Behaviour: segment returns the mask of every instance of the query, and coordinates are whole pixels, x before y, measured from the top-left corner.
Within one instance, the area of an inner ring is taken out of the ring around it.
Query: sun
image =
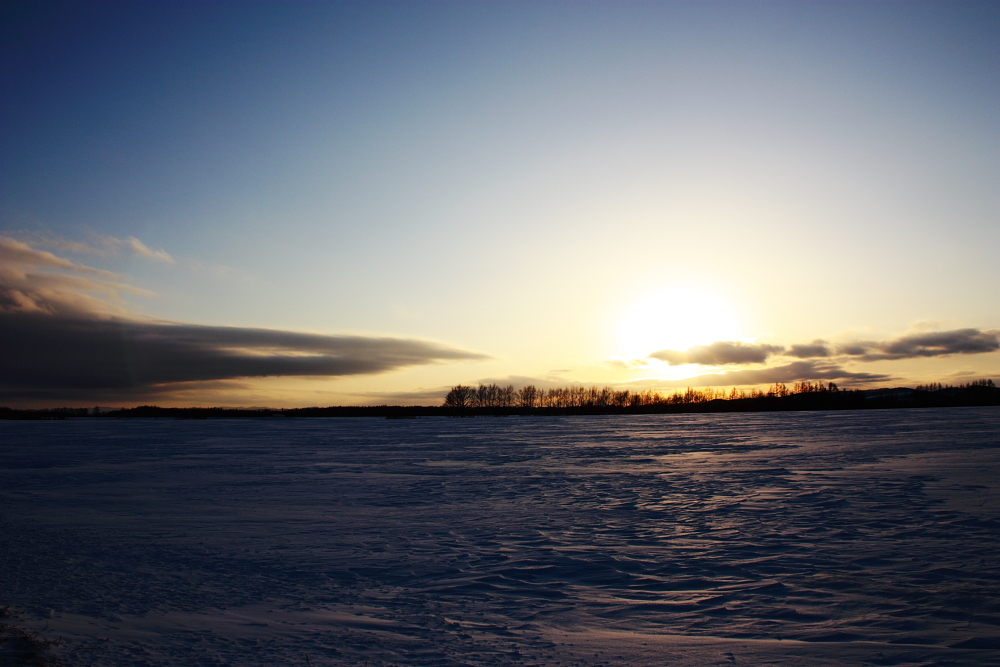
[[[739,319],[730,304],[716,294],[700,288],[688,286],[678,286],[664,289],[650,294],[628,308],[619,323],[618,332],[619,346],[624,357],[632,359],[643,358],[656,351],[665,349],[685,350],[693,346],[723,340],[735,340],[740,337],[741,329]]]

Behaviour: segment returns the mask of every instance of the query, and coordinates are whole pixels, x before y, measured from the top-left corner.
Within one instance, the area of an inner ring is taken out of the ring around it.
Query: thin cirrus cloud
[[[130,288],[113,273],[80,265],[8,238],[0,238],[0,347],[5,351],[0,361],[0,399],[100,399],[136,400],[168,394],[171,388],[190,390],[192,383],[208,383],[241,378],[288,376],[340,376],[381,373],[406,367],[452,361],[486,359],[486,355],[424,340],[350,335],[329,335],[255,328],[208,326],[138,319],[114,304],[113,297]]]
[[[212,275],[220,279],[246,281],[250,277],[243,272],[224,265],[208,262],[193,258],[188,258],[179,260],[164,250],[154,250],[134,236],[120,238],[91,233],[91,241],[88,243],[52,235],[20,234],[30,245],[50,247],[60,251],[81,255],[93,255],[103,257],[119,257],[125,255],[174,266],[182,266],[197,273]]]
[[[169,264],[175,264],[176,262],[172,256],[162,250],[155,251],[149,248],[138,239],[131,236],[124,239],[110,239],[127,248],[132,254],[157,261]]]
[[[39,245],[49,246],[61,251],[79,254],[85,254],[101,256],[116,256],[127,254],[168,264],[176,264],[176,259],[164,250],[153,250],[136,237],[130,236],[123,238],[94,234],[91,244],[49,235],[42,236],[28,235],[29,242]]]

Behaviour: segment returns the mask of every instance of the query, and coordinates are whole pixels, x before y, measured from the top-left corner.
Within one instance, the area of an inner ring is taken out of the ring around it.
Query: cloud
[[[59,269],[111,278],[120,278],[117,274],[107,271],[75,263],[46,251],[37,250],[22,242],[9,237],[0,236],[0,267],[39,267],[51,269]]]
[[[886,381],[891,378],[891,375],[850,371],[835,363],[806,360],[769,368],[739,370],[693,377],[674,383],[680,386],[731,386],[772,384],[777,382],[786,383],[804,380],[825,380],[852,381],[865,383]]]
[[[354,392],[349,395],[358,397],[362,404],[382,405],[386,404],[399,405],[440,405],[452,387],[446,386],[436,388],[411,391],[379,392]]]
[[[664,361],[671,365],[697,364],[701,365],[714,366],[756,363],[763,363],[770,356],[781,352],[785,349],[780,346],[764,344],[752,344],[736,341],[719,341],[708,345],[693,347],[684,352],[671,350],[664,350],[652,353],[649,357]]]
[[[772,356],[800,359],[794,362],[765,368],[743,369],[703,375],[677,381],[666,381],[663,386],[721,386],[758,385],[807,380],[829,380],[865,383],[882,382],[891,379],[889,375],[848,370],[842,364],[846,362],[894,360],[962,354],[976,354],[1000,351],[1000,331],[965,328],[946,331],[913,333],[884,341],[853,341],[834,345],[820,338],[806,344],[794,344],[787,347],[727,341],[721,341],[683,351],[664,350],[648,355],[672,365],[693,364],[712,366],[763,363]]]
[[[124,254],[128,254],[169,264],[175,264],[176,260],[164,250],[153,250],[137,238],[133,236],[121,238],[96,234],[92,234],[92,243],[86,243],[62,238],[57,236],[50,235],[18,234],[28,239],[31,244],[52,247],[65,252],[103,256],[118,256]]]
[[[156,385],[250,377],[289,376],[339,376],[380,373],[409,366],[456,360],[484,359],[483,355],[425,341],[409,339],[325,335],[253,328],[221,327],[128,320],[121,318],[64,318],[43,314],[19,312],[0,314],[0,345],[6,352],[0,364],[0,384],[5,392],[48,390],[136,390],[141,393]]]
[[[616,358],[605,360],[605,365],[610,368],[626,370],[648,367],[649,363],[648,359],[628,359],[628,360]]]
[[[861,355],[867,360],[898,359],[942,356],[956,354],[975,354],[993,352],[1000,350],[1000,331],[982,331],[972,328],[966,328],[947,331],[912,334],[889,341],[859,345],[865,350]]]
[[[162,250],[154,251],[148,247],[135,237],[131,236],[124,239],[111,239],[114,241],[126,247],[135,255],[161,262],[171,264],[176,263],[172,256]]]
[[[864,361],[892,360],[953,355],[958,354],[976,354],[994,352],[1000,349],[1000,331],[984,331],[974,328],[964,328],[945,331],[913,333],[885,341],[848,341],[832,347],[826,341],[818,340],[810,344],[790,346],[784,355],[804,359],[836,356],[857,358]]]
[[[0,313],[44,313],[54,316],[108,315],[125,313],[119,297],[124,293],[151,295],[149,292],[122,283],[118,274],[75,263],[47,252],[34,249],[19,241],[6,237],[0,237]]]
[[[825,341],[821,340],[816,340],[809,344],[793,344],[783,353],[786,356],[803,359],[814,358],[823,358],[831,356],[832,352]]]
[[[209,326],[138,319],[108,301],[132,287],[107,279],[115,274],[79,265],[7,238],[0,239],[0,350],[0,399],[35,398],[95,399],[103,396],[135,401],[201,382],[276,376],[317,376],[332,377],[386,372],[410,366],[454,361],[486,359],[486,355],[428,341],[402,338],[319,334],[255,328]],[[55,272],[47,269],[70,270],[77,275]]]
[[[672,365],[695,364],[709,366],[717,366],[762,363],[772,356],[781,356],[800,359],[851,358],[862,361],[892,360],[965,354],[976,354],[1000,351],[1000,330],[983,331],[973,327],[946,331],[913,333],[885,341],[849,341],[834,346],[821,338],[806,344],[793,344],[788,347],[765,344],[752,344],[735,341],[719,341],[706,345],[693,347],[685,351],[663,350],[650,354],[649,358],[658,359]]]
[[[165,250],[154,250],[134,236],[127,236],[123,239],[112,236],[105,236],[98,234],[93,234],[94,241],[93,245],[77,241],[73,241],[56,236],[46,236],[30,239],[37,245],[44,245],[68,252],[106,257],[122,255],[126,253],[168,264],[177,264],[176,260]]]

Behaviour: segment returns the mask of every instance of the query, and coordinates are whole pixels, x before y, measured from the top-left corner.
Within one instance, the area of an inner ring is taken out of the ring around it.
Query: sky
[[[208,405],[284,407],[349,404],[437,404],[455,384],[606,385],[634,390],[823,381],[846,387],[899,386],[1000,377],[1000,4],[985,2],[157,2],[11,2],[0,8],[0,348],[0,405]]]

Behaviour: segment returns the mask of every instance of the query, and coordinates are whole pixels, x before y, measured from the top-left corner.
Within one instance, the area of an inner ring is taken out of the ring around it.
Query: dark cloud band
[[[0,313],[0,347],[6,351],[0,360],[0,393],[10,395],[59,392],[82,397],[90,390],[141,395],[160,385],[241,378],[280,376],[340,376],[380,373],[410,366],[457,360],[484,359],[483,355],[420,340],[353,336],[332,336],[262,329],[145,322],[123,319],[69,318],[33,313]]]
[[[913,334],[886,341],[857,341],[834,346],[820,339],[808,344],[795,344],[787,347],[763,344],[752,344],[730,341],[720,341],[708,345],[693,347],[685,351],[664,350],[652,353],[649,357],[664,361],[671,365],[695,364],[711,366],[763,363],[771,356],[783,356],[806,360],[834,357],[846,357],[864,361],[891,360],[964,354],[976,354],[1000,351],[1000,331],[982,331],[973,327],[948,331]]]
[[[975,354],[992,352],[1000,350],[1000,332],[968,328],[939,332],[933,332],[909,335],[888,342],[866,343],[857,344],[861,351],[857,354],[867,360],[896,359],[942,356],[956,354]]]
[[[692,347],[686,351],[662,350],[648,355],[672,365],[696,364],[714,366],[737,364],[762,363],[770,356],[782,352],[784,347],[765,344],[751,344],[735,341],[720,341],[708,345]]]
[[[168,395],[175,389],[247,378],[290,376],[316,376],[331,377],[381,373],[406,367],[450,361],[483,359],[487,356],[427,341],[387,337],[337,336],[254,328],[206,326],[140,320],[114,305],[116,295],[136,289],[120,282],[116,274],[77,264],[12,239],[0,236],[0,376],[0,399],[17,401],[34,398],[77,400],[106,397],[129,401]],[[135,238],[132,249],[146,248]]]

